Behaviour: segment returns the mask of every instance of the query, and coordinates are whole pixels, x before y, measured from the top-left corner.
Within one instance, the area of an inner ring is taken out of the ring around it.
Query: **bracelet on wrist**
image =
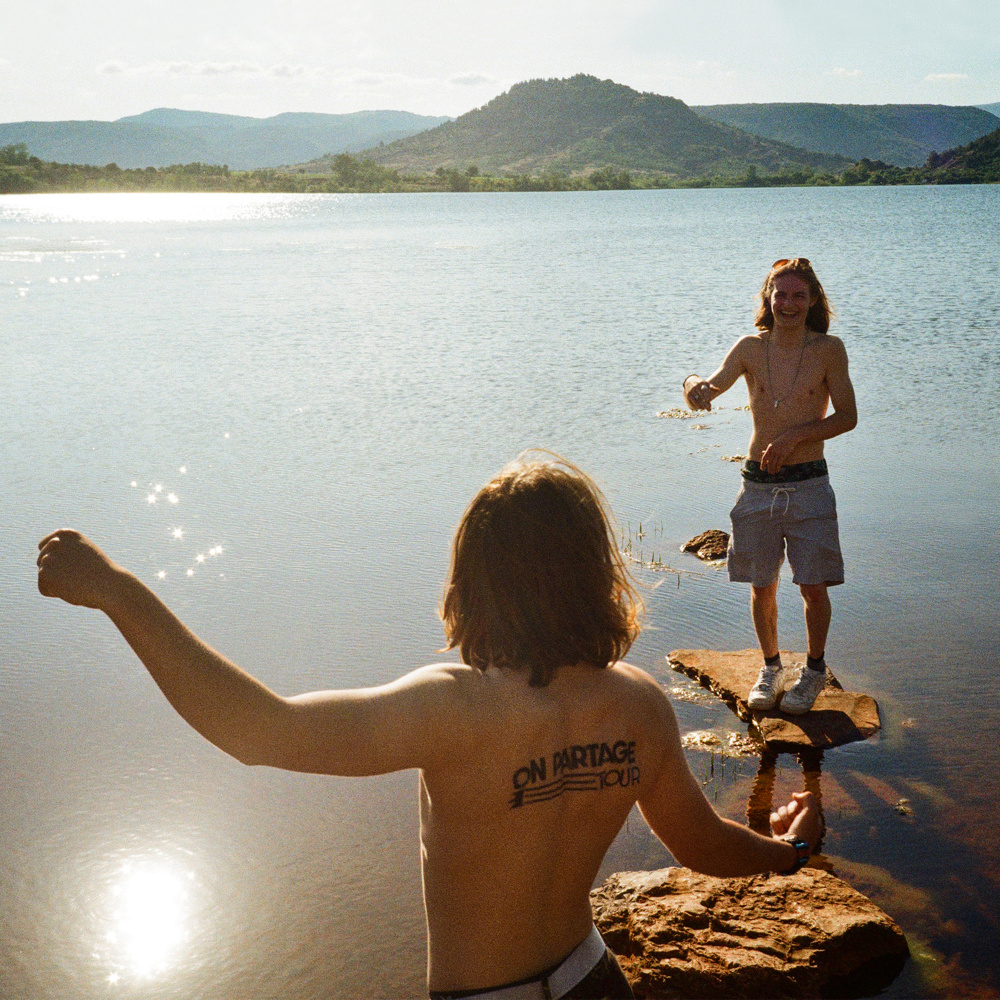
[[[793,875],[806,866],[811,856],[811,849],[808,843],[794,835],[788,834],[776,837],[773,839],[784,841],[794,847],[797,853],[797,858],[791,867],[785,870],[778,872],[782,875]]]

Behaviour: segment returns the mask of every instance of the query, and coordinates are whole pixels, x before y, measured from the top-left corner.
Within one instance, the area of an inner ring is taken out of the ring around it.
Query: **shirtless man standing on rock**
[[[780,709],[793,714],[808,713],[826,681],[825,646],[831,618],[828,588],[844,581],[834,494],[829,482],[823,442],[853,429],[858,421],[846,350],[838,338],[829,334],[830,306],[808,258],[776,260],[762,286],[755,325],[760,332],[740,339],[708,381],[691,374],[684,382],[684,399],[691,410],[711,410],[712,400],[729,389],[742,376],[746,378],[753,421],[749,455],[742,469],[743,486],[731,514],[732,530],[727,556],[729,579],[750,584],[752,619],[765,662],[747,700],[751,709],[770,710],[780,701]],[[787,680],[779,653],[777,593],[780,569],[786,553],[804,601],[809,658],[796,677]]]
[[[567,462],[519,460],[488,483],[473,500],[457,529],[442,610],[449,648],[460,648],[462,662],[427,665],[381,687],[280,696],[208,646],[185,627],[152,591],[77,531],[57,530],[39,542],[38,583],[41,594],[105,612],[175,709],[201,735],[242,763],[349,777],[418,768],[421,853],[428,932],[428,983],[431,997],[528,998],[629,998],[633,993],[593,923],[589,895],[604,855],[635,804],[680,864],[717,877],[798,871],[818,844],[822,824],[812,794],[802,792],[771,815],[771,838],[718,815],[687,766],[670,702],[659,684],[645,672],[620,661],[638,632],[641,607],[621,558],[603,498],[588,477]]]

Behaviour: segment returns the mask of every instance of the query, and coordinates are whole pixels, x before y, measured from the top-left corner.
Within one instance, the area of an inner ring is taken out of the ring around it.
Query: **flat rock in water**
[[[807,867],[795,875],[721,879],[678,868],[614,874],[590,894],[596,923],[639,998],[856,997],[871,996],[892,983],[910,954],[904,935],[892,919],[867,898],[830,873]]]
[[[672,668],[696,680],[723,700],[741,719],[750,723],[766,744],[773,746],[828,748],[866,739],[881,728],[877,703],[870,696],[844,691],[828,668],[827,685],[820,693],[811,711],[797,716],[784,713],[777,708],[764,712],[751,710],[746,703],[750,690],[756,680],[762,662],[759,649],[737,651],[675,650],[667,657]],[[782,661],[786,667],[795,662],[805,662],[805,654],[781,651]]]
[[[681,546],[681,551],[694,553],[697,557],[705,561],[714,561],[726,558],[730,534],[718,529],[709,529],[696,536]]]

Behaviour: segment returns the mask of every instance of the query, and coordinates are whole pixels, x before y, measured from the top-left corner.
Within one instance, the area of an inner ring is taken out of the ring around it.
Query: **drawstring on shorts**
[[[781,514],[787,514],[790,503],[790,494],[796,491],[795,487],[789,486],[775,486],[772,491],[772,500],[770,510],[770,517],[773,518],[775,504],[778,499],[779,494],[784,494],[785,504],[784,510]]]

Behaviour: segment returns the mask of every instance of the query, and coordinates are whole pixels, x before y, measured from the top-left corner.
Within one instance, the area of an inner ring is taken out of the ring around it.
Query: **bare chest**
[[[792,349],[779,348],[762,343],[758,344],[748,360],[747,369],[747,382],[751,406],[756,421],[788,425],[821,416],[825,413],[829,399],[827,380],[826,352],[820,344],[813,343]]]

